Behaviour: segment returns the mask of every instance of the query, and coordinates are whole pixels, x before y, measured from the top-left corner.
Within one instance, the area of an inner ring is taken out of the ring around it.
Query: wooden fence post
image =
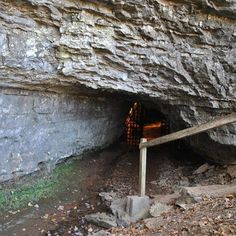
[[[141,149],[140,147],[140,153],[139,170],[139,190],[140,196],[145,196],[146,180],[146,169],[147,153],[147,149],[146,147],[142,147]],[[145,138],[141,138],[140,143],[143,143],[147,141],[147,139]]]

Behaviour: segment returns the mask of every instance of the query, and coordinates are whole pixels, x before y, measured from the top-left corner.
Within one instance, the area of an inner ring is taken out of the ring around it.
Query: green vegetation
[[[34,176],[29,176],[25,177],[22,184],[15,184],[3,186],[0,191],[0,211],[3,212],[9,210],[15,210],[25,206],[31,201],[32,204],[38,202],[40,199],[52,197],[56,194],[54,193],[61,191],[68,185],[70,177],[70,173],[72,173],[74,168],[73,163],[65,164],[65,163],[57,166],[50,175],[49,173],[46,177],[41,174]]]

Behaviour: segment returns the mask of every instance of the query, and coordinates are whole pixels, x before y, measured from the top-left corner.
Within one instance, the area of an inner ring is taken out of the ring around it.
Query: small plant
[[[29,202],[34,203],[39,201],[44,198],[49,198],[54,196],[58,192],[63,190],[68,184],[69,175],[73,172],[73,162],[67,163],[59,164],[51,173],[46,176],[38,176],[40,175],[26,177],[22,184],[18,185],[11,185],[3,186],[0,191],[0,211],[3,212],[11,210],[16,210],[20,208],[25,207]]]

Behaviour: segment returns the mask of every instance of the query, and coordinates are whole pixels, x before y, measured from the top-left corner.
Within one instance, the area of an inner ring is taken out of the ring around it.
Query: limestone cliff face
[[[231,0],[181,0],[104,0],[100,1],[92,0],[87,1],[71,0],[1,0],[0,5],[0,75],[1,79],[0,86],[5,89],[46,91],[69,94],[71,90],[79,92],[80,85],[100,91],[113,91],[131,94],[137,94],[146,101],[154,101],[159,108],[167,115],[172,122],[173,130],[201,123],[216,115],[229,113],[236,110],[236,2]],[[218,162],[236,162],[236,125],[232,124],[189,140],[193,146]],[[5,130],[1,130],[3,137]]]
[[[0,99],[1,103],[0,112],[0,147],[1,153],[0,160],[0,182],[39,170],[42,167],[52,168],[60,159],[64,159],[74,155],[79,155],[86,151],[95,150],[108,145],[112,142],[119,138],[122,131],[122,124],[125,113],[124,105],[119,101],[102,97],[92,97],[70,94],[32,91],[9,89],[2,89]]]

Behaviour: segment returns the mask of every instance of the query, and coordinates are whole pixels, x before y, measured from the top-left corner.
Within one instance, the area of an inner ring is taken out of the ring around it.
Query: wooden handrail
[[[166,143],[177,140],[197,134],[216,128],[225,125],[236,122],[236,112],[234,112],[229,115],[223,117],[217,118],[206,123],[194,126],[194,127],[189,128],[167,135],[148,141],[145,139],[141,139],[139,147],[140,149],[140,161],[139,166],[140,164],[139,173],[139,186],[140,196],[144,196],[145,194],[146,178],[146,166],[147,152],[147,148],[150,147]]]
[[[236,114],[235,112],[223,117],[217,118],[206,123],[194,126],[194,127],[189,128],[170,134],[164,136],[148,141],[140,143],[139,148],[150,147],[158,145],[177,140],[187,137],[204,132],[221,126],[232,123],[236,122]]]

